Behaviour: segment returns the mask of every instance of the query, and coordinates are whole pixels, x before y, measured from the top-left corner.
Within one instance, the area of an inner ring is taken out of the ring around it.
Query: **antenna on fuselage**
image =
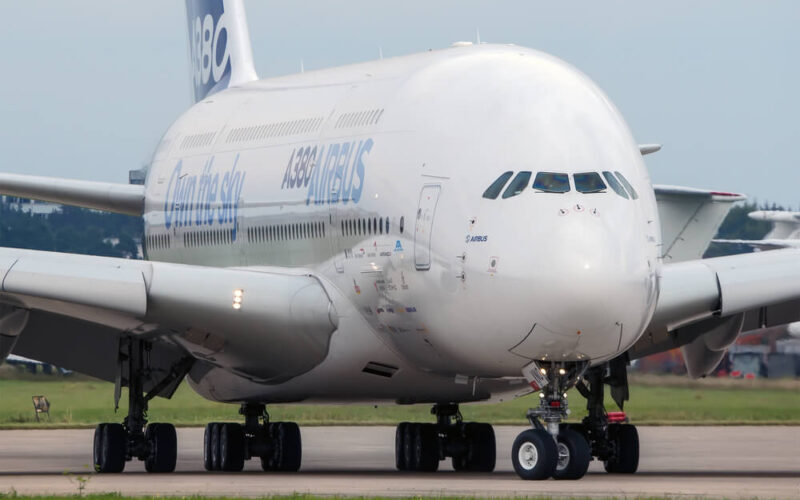
[[[303,59],[301,59],[300,64],[300,72],[303,73],[304,73],[304,64]]]
[[[480,45],[481,43],[480,32],[479,28],[476,28],[476,33],[477,45]]]
[[[382,60],[383,58],[382,47],[379,47],[379,59]]]

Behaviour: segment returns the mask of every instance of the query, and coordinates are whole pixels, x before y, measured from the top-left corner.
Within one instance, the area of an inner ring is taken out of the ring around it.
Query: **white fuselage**
[[[388,399],[408,402],[481,399],[504,392],[496,387],[480,393],[477,381],[520,376],[520,368],[533,360],[602,362],[619,355],[637,340],[651,319],[658,293],[660,231],[653,189],[636,143],[615,106],[585,75],[551,56],[515,46],[483,45],[457,48],[260,81],[220,92],[193,106],[166,133],[153,158],[146,183],[146,251],[148,259],[227,267],[282,266],[311,270],[331,289],[341,319],[326,360],[308,373],[279,385],[265,386],[216,370],[190,377],[205,396],[223,400]],[[485,199],[481,194],[505,171],[569,173],[571,190],[561,194],[533,190],[530,181],[516,197]],[[598,193],[577,192],[572,173],[620,171],[638,192],[638,200],[625,199],[610,188]],[[392,379],[360,379],[364,363],[373,361],[401,369]]]

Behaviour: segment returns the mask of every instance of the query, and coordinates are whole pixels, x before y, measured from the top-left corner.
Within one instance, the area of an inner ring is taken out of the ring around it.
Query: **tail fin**
[[[186,5],[191,63],[195,103],[212,94],[226,88],[258,79],[254,67],[248,29],[242,0],[186,0]]]

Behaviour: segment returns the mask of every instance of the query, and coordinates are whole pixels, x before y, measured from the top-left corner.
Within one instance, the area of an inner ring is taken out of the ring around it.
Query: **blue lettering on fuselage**
[[[170,177],[165,197],[164,214],[166,228],[190,226],[207,227],[218,225],[231,225],[232,240],[236,241],[238,213],[246,173],[237,169],[239,157],[237,154],[229,171],[221,172],[214,170],[215,156],[209,157],[200,174],[191,175],[183,174],[183,161],[179,160]]]
[[[363,157],[372,150],[374,141],[369,138],[361,140],[313,146],[303,146],[292,151],[281,184],[281,189],[307,189],[306,204],[345,204],[359,202],[363,191],[366,171]]]

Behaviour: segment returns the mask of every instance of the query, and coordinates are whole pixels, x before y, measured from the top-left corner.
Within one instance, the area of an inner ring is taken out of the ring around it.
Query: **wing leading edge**
[[[660,281],[660,296],[654,317],[644,335],[628,352],[632,359],[678,347],[682,348],[690,377],[704,376],[714,369],[741,331],[785,324],[800,320],[800,249],[787,249],[750,254],[744,254],[664,265]]]
[[[326,357],[331,336],[338,325],[338,317],[322,282],[310,272],[277,268],[245,269],[226,269],[3,248],[0,252],[0,337],[5,351],[0,356],[13,352],[83,372],[100,372],[109,376],[110,370],[75,365],[72,357],[86,363],[108,363],[75,355],[85,340],[103,341],[102,337],[139,336],[167,343],[192,357],[259,381],[276,382],[288,379],[310,370]],[[90,326],[93,337],[81,335]],[[52,345],[64,347],[54,351]]]

